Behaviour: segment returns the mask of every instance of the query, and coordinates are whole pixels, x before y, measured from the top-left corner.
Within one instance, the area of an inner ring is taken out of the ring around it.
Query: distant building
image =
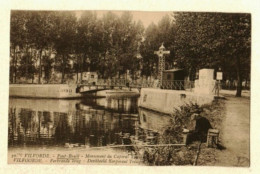
[[[174,69],[167,70],[163,71],[162,84],[162,88],[164,89],[168,89],[183,90],[184,88],[185,72],[183,69],[174,68]]]
[[[163,81],[168,81],[172,80],[170,81],[177,80],[182,80],[182,82],[185,78],[185,73],[183,69],[179,69],[176,68],[172,69],[163,71]]]
[[[98,75],[97,72],[83,72],[82,75],[82,81],[83,81],[89,84],[97,84],[98,79]]]

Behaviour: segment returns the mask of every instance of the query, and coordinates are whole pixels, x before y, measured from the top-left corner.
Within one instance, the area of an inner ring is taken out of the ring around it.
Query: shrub
[[[188,103],[184,105],[183,105],[178,108],[174,108],[174,110],[171,116],[172,117],[171,122],[171,126],[166,129],[164,133],[164,136],[166,140],[165,144],[166,143],[182,143],[182,133],[184,128],[187,128],[190,123],[191,115],[196,112],[201,112],[202,109],[195,103]]]

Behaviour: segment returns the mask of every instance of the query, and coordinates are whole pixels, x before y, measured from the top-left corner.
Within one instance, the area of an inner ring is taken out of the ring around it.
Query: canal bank
[[[96,87],[94,86],[89,87],[90,91],[88,92],[79,93],[77,90],[78,85],[74,84],[22,84],[10,84],[9,87],[9,95],[10,97],[31,98],[35,98],[56,99],[71,99],[75,98],[94,97],[134,97],[139,96],[139,92],[138,89],[134,89],[130,90],[127,88],[118,89],[96,90]]]
[[[140,97],[139,101],[139,105],[140,107],[152,110],[159,112],[168,114],[172,114],[174,108],[176,108],[185,104],[194,103],[198,104],[199,105],[210,104],[214,99],[214,95],[209,94],[205,94],[201,95],[200,93],[195,93],[190,91],[180,90],[164,90],[158,89],[142,88]]]
[[[66,98],[78,98],[82,97],[82,94],[76,92],[77,85],[76,84],[72,85],[64,84],[10,84],[9,87],[9,96],[12,97],[34,98],[61,98],[59,99]]]
[[[138,106],[143,108],[167,114],[171,114],[173,112],[173,108],[176,108],[185,104],[194,103],[200,105],[207,104],[211,103],[214,99],[214,95],[210,94],[202,94],[195,92],[183,90],[171,90],[147,88],[142,88],[140,92],[139,89],[133,89],[129,90],[128,88],[120,89],[116,89],[95,91],[83,93],[77,93],[77,85],[59,84],[46,84],[42,85],[36,84],[11,84],[9,88],[9,97],[34,98],[57,99],[89,98],[107,97],[110,98],[135,97],[140,97],[139,101]]]

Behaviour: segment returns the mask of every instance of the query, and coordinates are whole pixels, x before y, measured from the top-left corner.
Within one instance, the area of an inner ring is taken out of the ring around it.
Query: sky
[[[155,24],[156,24],[161,20],[163,16],[168,15],[166,14],[170,15],[172,12],[167,11],[163,12],[159,12],[141,11],[131,11],[132,15],[133,15],[133,19],[134,21],[138,21],[140,20],[143,24],[146,29],[152,22]],[[102,17],[104,14],[108,12],[109,11],[96,11],[98,17]],[[123,12],[124,11],[122,11],[111,11],[120,17]],[[77,18],[78,16],[79,18],[83,11],[76,11]]]

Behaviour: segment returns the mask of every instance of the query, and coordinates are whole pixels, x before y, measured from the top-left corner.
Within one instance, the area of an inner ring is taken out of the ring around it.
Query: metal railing
[[[146,88],[159,88],[159,84],[157,80],[152,81],[148,80],[134,80],[130,82],[129,83],[129,87],[133,87]]]
[[[99,79],[98,78],[97,83],[93,83],[92,85],[103,86],[117,86],[121,87],[140,88],[155,88],[166,89],[181,90],[185,90],[194,88],[194,81],[178,80],[166,80],[162,81],[162,84],[160,85],[158,80],[140,80],[142,79],[136,80],[131,80],[131,81],[124,79]]]
[[[195,85],[194,81],[182,80],[163,80],[161,86],[158,81],[159,80],[145,80],[147,79],[131,80],[131,81],[124,79],[98,79],[96,83],[89,84],[89,85],[108,86],[119,86],[123,87],[142,88],[159,88],[164,89],[183,90],[190,90],[195,87]],[[237,84],[233,83],[226,83],[222,82],[221,85],[222,89],[235,89],[237,88]],[[244,89],[250,89],[250,83],[249,83],[245,85],[243,83],[242,87]]]
[[[94,88],[92,87],[95,87],[100,90],[103,89],[110,89],[112,86],[112,90],[115,87],[119,87],[120,89],[123,87],[130,88],[139,88],[137,89],[144,88],[153,88],[162,89],[181,90],[192,90],[194,87],[194,81],[176,80],[166,80],[162,81],[162,85],[161,83],[160,85],[158,80],[149,80],[143,79],[145,80],[140,79],[136,80],[131,80],[131,81],[124,79],[99,79],[95,82],[90,83],[92,84],[85,84],[87,85],[82,84],[80,92],[87,90],[93,90]]]
[[[104,85],[109,86],[126,86],[126,79],[98,79],[96,84],[94,85],[106,86]]]
[[[190,89],[194,88],[194,81],[190,81],[178,80],[165,80],[163,81],[162,82],[161,89],[165,89],[180,90],[192,90]]]
[[[184,81],[180,81],[178,80],[174,81],[170,80],[166,80],[162,81],[162,83],[161,88],[163,89],[167,89],[180,90],[184,90]]]

